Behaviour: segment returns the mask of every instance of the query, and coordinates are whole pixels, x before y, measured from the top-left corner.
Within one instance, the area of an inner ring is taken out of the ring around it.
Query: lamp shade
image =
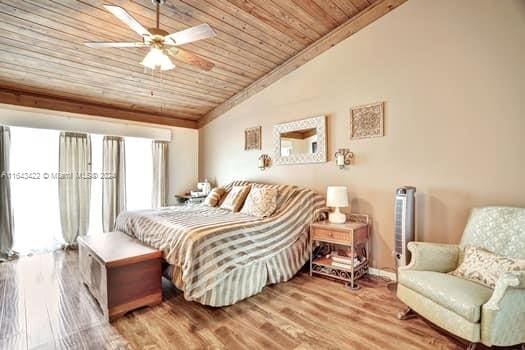
[[[332,207],[348,207],[348,192],[347,187],[343,186],[328,186],[327,189],[327,206]]]
[[[169,70],[175,68],[175,65],[171,61],[167,55],[161,49],[153,47],[145,57],[141,63],[141,64],[150,69],[155,70],[157,67],[161,70]]]

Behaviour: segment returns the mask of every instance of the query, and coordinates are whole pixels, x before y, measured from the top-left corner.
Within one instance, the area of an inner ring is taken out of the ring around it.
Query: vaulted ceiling
[[[174,70],[153,74],[146,72],[139,63],[148,52],[148,48],[92,49],[82,44],[89,41],[137,41],[137,35],[105,9],[102,5],[109,3],[123,7],[145,27],[155,27],[155,7],[150,0],[18,0],[14,1],[0,1],[0,102],[186,127],[197,127],[215,118],[237,104],[393,9],[406,0],[168,0],[161,8],[160,27],[171,33],[203,23],[208,23],[217,33],[217,37],[184,45],[185,49],[214,63],[215,67],[209,72],[178,61]]]

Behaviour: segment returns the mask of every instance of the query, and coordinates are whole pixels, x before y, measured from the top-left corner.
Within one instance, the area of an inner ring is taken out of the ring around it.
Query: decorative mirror
[[[274,149],[275,154],[274,161],[276,165],[285,164],[292,164],[315,163],[326,162],[327,158],[326,133],[326,116],[320,116],[311,118],[275,125],[273,129]]]

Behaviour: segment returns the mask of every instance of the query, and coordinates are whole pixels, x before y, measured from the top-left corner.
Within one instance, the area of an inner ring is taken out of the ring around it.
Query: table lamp
[[[340,207],[348,207],[348,196],[347,187],[343,186],[328,186],[327,189],[327,206],[335,208],[335,211],[329,214],[329,223],[346,223],[346,215],[340,212]]]

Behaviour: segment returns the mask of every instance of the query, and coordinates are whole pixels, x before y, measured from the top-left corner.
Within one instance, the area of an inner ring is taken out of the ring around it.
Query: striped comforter
[[[254,186],[273,186],[279,188],[278,209],[270,218],[261,219],[217,208],[212,208],[202,205],[190,205],[121,213],[117,220],[116,229],[135,237],[145,243],[163,251],[165,260],[172,265],[171,277],[175,285],[184,292],[185,298],[213,306],[229,305],[260,292],[265,285],[286,280],[292,277],[308,259],[308,225],[315,220],[324,207],[324,198],[310,190],[293,186],[250,184]],[[244,182],[235,182],[226,187],[226,191],[234,185],[248,184]]]

